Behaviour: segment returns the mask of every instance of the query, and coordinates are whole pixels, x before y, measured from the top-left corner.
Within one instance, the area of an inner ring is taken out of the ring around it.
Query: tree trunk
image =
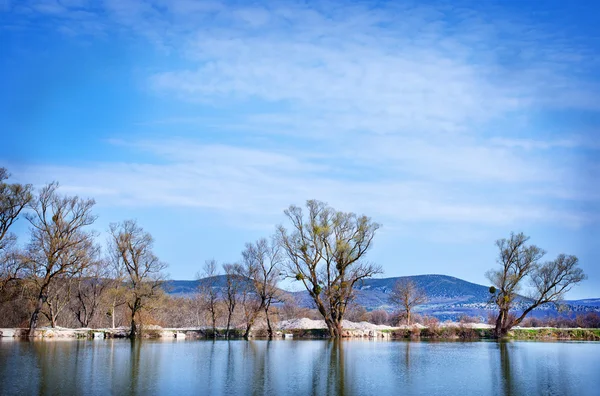
[[[336,321],[336,322],[334,325],[334,330],[335,338],[337,339],[341,339],[342,337],[342,322],[340,321]]]
[[[265,312],[267,324],[267,328],[268,338],[271,339],[273,338],[273,332],[270,320],[268,309],[268,307],[265,307]]]
[[[505,328],[505,325],[507,313],[506,313],[504,308],[501,308],[495,324],[494,335],[497,338],[501,338],[506,335],[507,331]]]
[[[408,310],[406,311],[407,317],[407,325],[410,326],[411,322],[411,314],[410,310]]]
[[[215,338],[215,340],[217,336],[216,327],[216,318],[214,312],[212,314],[212,322],[213,338]]]
[[[44,297],[43,292],[40,292],[40,293],[37,300],[36,305],[31,317],[30,322],[28,333],[28,337],[34,337],[35,331],[37,327],[39,318],[39,314],[43,306],[44,301]]]
[[[331,338],[341,338],[342,336],[342,325],[341,321],[339,321],[331,319],[325,319],[328,329]]]
[[[49,310],[49,317],[51,325],[52,328],[56,328],[56,313],[55,311],[52,303],[48,302]]]
[[[115,327],[115,312],[116,306],[115,308],[116,303],[113,299],[113,301],[111,309],[111,325],[113,330]]]
[[[134,316],[136,315],[132,315],[131,322],[131,328],[130,337],[132,340],[137,338],[137,328]]]
[[[229,339],[230,326],[231,322],[232,315],[232,311],[230,311],[228,315],[226,327],[226,339]]]

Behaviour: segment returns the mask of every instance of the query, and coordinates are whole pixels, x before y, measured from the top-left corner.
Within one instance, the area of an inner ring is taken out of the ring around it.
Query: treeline
[[[39,325],[74,327],[102,327],[129,326],[131,338],[137,338],[142,327],[154,324],[173,327],[206,326],[216,335],[220,327],[229,338],[231,329],[239,327],[247,338],[257,323],[264,324],[268,337],[273,335],[273,322],[285,318],[305,316],[324,319],[331,337],[341,337],[343,319],[365,320],[376,323],[410,324],[414,321],[413,308],[426,302],[427,296],[411,282],[401,280],[390,293],[390,302],[399,309],[400,315],[390,315],[382,311],[364,312],[353,304],[357,282],[383,272],[381,268],[365,259],[380,225],[366,216],[336,210],[321,201],[308,200],[305,209],[293,205],[284,211],[289,226],[279,225],[272,236],[245,245],[238,262],[219,265],[216,260],[207,260],[198,273],[200,286],[194,299],[183,299],[166,295],[163,289],[167,265],[154,254],[152,236],[133,220],[110,224],[107,243],[101,246],[93,227],[97,217],[93,214],[94,200],[60,194],[58,183],[51,183],[36,191],[28,184],[8,183],[9,173],[0,167],[0,326],[28,328],[31,337]],[[545,252],[537,246],[528,244],[529,236],[511,233],[510,238],[497,240],[499,269],[486,272],[490,282],[490,304],[498,309],[494,332],[497,337],[505,336],[511,328],[522,323],[533,309],[543,305],[559,303],[570,288],[586,278],[575,256],[560,254],[553,261],[541,262]],[[284,277],[301,283],[313,301],[314,311],[304,310],[282,295],[278,286]],[[519,315],[514,315],[521,287],[526,280],[533,286],[527,308]],[[19,241],[11,229],[21,217],[29,224],[26,241]],[[224,274],[225,284],[220,283],[220,274]]]
[[[217,327],[225,327],[227,337],[231,328],[244,324],[244,335],[248,336],[256,320],[265,320],[267,335],[273,336],[273,322],[288,312],[297,311],[293,303],[284,299],[279,292],[278,284],[282,277],[283,250],[277,240],[264,238],[247,244],[238,263],[227,263],[219,266],[215,260],[207,261],[198,276],[204,278],[195,297],[191,299],[171,297],[163,291],[167,265],[153,253],[153,237],[132,219],[110,225],[108,241],[104,247],[97,243],[97,233],[92,230],[96,217],[93,213],[94,200],[60,194],[58,183],[52,183],[35,192],[32,186],[5,182],[10,177],[6,169],[0,167],[0,327],[27,327],[31,337],[39,325],[70,327],[108,327],[129,326],[131,338],[138,337],[141,325],[182,326],[210,326],[215,335]],[[16,235],[9,230],[21,216],[29,223],[29,239],[19,245]],[[217,284],[221,270],[225,273],[225,285]],[[279,304],[279,309],[272,309],[275,302]]]
[[[224,327],[227,337],[232,328],[242,326],[247,337],[257,321],[263,321],[268,336],[273,335],[273,321],[285,316],[302,312],[293,301],[285,301],[277,286],[284,276],[304,284],[312,299],[317,312],[325,320],[331,336],[340,336],[347,306],[353,299],[354,285],[360,280],[381,272],[381,268],[363,260],[372,243],[378,224],[367,217],[338,211],[319,201],[307,201],[307,217],[300,208],[292,205],[284,212],[291,225],[290,230],[280,225],[272,236],[246,245],[238,262],[220,265],[214,260],[207,261],[198,276],[204,279],[194,299],[179,299],[165,295],[162,286],[166,278],[166,265],[153,253],[153,237],[132,219],[110,225],[108,244],[99,246],[93,227],[96,217],[93,213],[94,200],[60,194],[58,183],[52,183],[35,192],[30,184],[7,183],[9,175],[6,169],[0,167],[0,322],[2,326],[27,326],[31,337],[39,325],[98,327],[128,325],[132,339],[139,335],[141,324],[159,323],[173,326],[208,325],[215,335],[217,327]],[[28,240],[18,243],[16,235],[9,230],[21,216],[29,225]],[[221,270],[225,276],[225,285],[215,285]]]

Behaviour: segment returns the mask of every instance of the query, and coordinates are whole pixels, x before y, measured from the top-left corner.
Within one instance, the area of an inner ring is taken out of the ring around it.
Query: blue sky
[[[192,279],[205,259],[238,260],[244,243],[272,233],[276,224],[284,222],[283,208],[315,197],[338,209],[363,213],[383,224],[368,258],[383,266],[386,277],[439,272],[486,285],[485,271],[495,266],[495,240],[523,230],[553,258],[558,253],[576,254],[590,279],[569,294],[569,298],[600,297],[600,138],[600,35],[598,6],[594,2],[510,1],[446,2],[218,2],[182,0],[28,1],[0,0],[0,163],[11,171],[14,180],[40,185],[58,179],[63,192],[97,199],[97,230],[105,232],[109,223],[135,217],[155,237],[157,254],[168,263],[172,279]]]

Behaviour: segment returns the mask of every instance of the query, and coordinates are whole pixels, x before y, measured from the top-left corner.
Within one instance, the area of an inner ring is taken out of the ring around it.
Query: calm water
[[[125,340],[103,340],[99,341],[59,341],[37,342],[0,341],[0,394],[79,394],[148,395],[152,394],[279,395],[322,395],[326,394],[357,395],[419,394],[434,395],[470,394],[475,395],[597,395],[600,388],[600,343],[472,342],[400,342],[350,341],[337,342],[308,340],[304,341],[144,341],[133,344]]]

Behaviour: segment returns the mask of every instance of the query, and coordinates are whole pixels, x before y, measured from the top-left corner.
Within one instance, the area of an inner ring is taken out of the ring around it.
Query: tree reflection
[[[499,341],[498,344],[500,360],[500,366],[502,378],[501,377],[502,390],[502,394],[507,395],[513,395],[517,394],[514,383],[512,370],[510,358],[510,349],[509,342],[505,341]]]
[[[344,342],[339,339],[333,339],[328,343],[329,357],[328,384],[328,394],[337,394],[342,396],[346,394],[345,379],[344,350]]]

